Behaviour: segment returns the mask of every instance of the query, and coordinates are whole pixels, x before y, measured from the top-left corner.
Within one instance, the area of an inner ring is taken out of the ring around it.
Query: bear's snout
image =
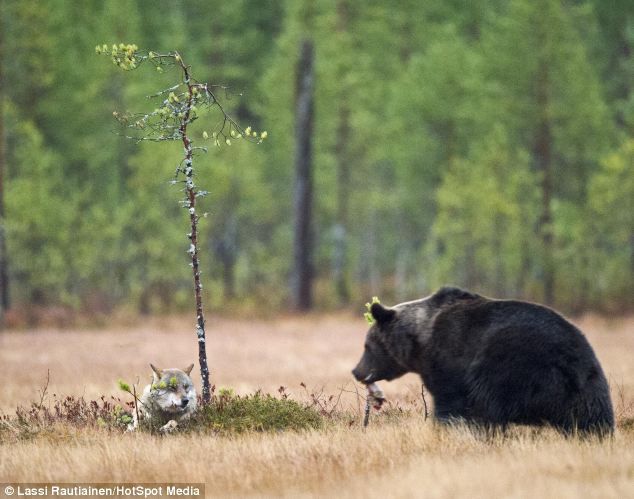
[[[368,373],[364,371],[357,366],[352,371],[352,373],[356,380],[365,384],[371,383],[372,373]]]

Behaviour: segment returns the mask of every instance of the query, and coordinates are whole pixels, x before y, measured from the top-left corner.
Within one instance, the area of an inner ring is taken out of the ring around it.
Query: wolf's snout
[[[183,398],[181,401],[181,407],[185,408],[188,404],[189,403],[189,399],[187,398]]]

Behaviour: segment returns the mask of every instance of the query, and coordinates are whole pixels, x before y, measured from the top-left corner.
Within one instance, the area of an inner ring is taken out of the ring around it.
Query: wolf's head
[[[176,416],[193,412],[196,406],[196,392],[192,380],[189,376],[195,364],[192,364],[183,370],[174,368],[160,369],[150,363],[153,373],[153,381],[151,385],[150,396],[152,400],[162,411]]]

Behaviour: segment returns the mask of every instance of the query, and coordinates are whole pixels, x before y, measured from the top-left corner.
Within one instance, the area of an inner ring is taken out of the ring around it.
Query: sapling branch
[[[363,426],[367,427],[369,423],[369,419],[371,406],[378,410],[381,408],[386,399],[384,393],[376,383],[372,383],[367,386],[367,392],[365,410]]]
[[[139,381],[137,377],[137,382],[131,386],[131,385],[124,381],[120,379],[118,382],[119,388],[123,391],[133,396],[135,413],[138,421],[138,404],[143,404],[137,395],[136,386]]]
[[[429,415],[428,408],[425,396],[425,386],[423,383],[421,386],[421,394],[424,407],[424,418],[425,422],[427,420]]]
[[[139,421],[138,402],[138,398],[136,392],[136,385],[133,385],[133,392],[132,394],[134,398],[134,406],[136,421]]]
[[[366,401],[364,410],[364,414],[363,427],[366,428],[369,424],[369,420],[371,409],[371,395],[368,393],[366,397]]]

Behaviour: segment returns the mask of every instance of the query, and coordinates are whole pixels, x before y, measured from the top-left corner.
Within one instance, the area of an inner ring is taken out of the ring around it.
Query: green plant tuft
[[[364,316],[367,321],[370,325],[374,324],[375,320],[371,313],[371,308],[372,304],[376,303],[380,303],[378,297],[374,296],[371,302],[365,304],[367,310],[364,314]]]
[[[131,389],[129,384],[125,382],[121,379],[118,380],[118,385],[121,390],[130,393],[131,391]]]
[[[244,396],[235,396],[231,394],[223,394],[215,397],[211,404],[201,407],[191,420],[188,428],[195,431],[210,431],[223,434],[229,434],[249,432],[301,431],[320,428],[323,423],[323,419],[316,410],[289,399],[279,399],[267,394],[258,392],[252,395]]]

